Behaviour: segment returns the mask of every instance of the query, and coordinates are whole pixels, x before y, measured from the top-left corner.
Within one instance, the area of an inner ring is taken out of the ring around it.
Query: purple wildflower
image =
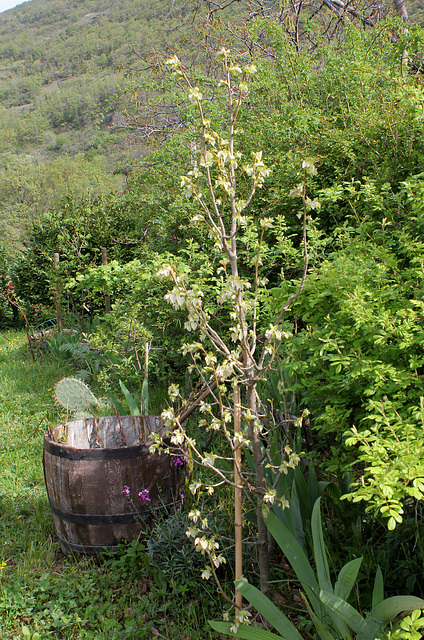
[[[139,490],[138,496],[139,494],[140,500],[148,502],[152,500],[151,499],[149,496],[149,491],[148,489],[144,489],[140,491]]]
[[[183,491],[181,494],[180,492],[180,497],[182,503],[184,500],[184,496],[185,498]]]
[[[130,488],[128,486],[124,485],[122,492],[123,493],[124,493],[128,495],[130,494]]]
[[[176,457],[174,463],[176,467],[185,465],[184,464],[184,459],[180,457]]]

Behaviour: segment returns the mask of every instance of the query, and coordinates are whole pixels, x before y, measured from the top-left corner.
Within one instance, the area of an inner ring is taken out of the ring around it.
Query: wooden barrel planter
[[[44,437],[43,465],[47,492],[56,531],[63,553],[95,554],[107,549],[115,550],[120,542],[135,539],[147,527],[156,513],[165,506],[178,504],[180,497],[180,483],[183,469],[182,458],[167,454],[149,453],[149,437],[152,432],[161,433],[163,426],[161,418],[154,416],[111,416],[77,420],[57,427]]]

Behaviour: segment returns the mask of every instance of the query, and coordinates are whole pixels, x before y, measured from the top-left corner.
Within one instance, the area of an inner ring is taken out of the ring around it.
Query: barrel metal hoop
[[[86,545],[73,543],[63,538],[62,536],[58,535],[59,542],[64,548],[72,551],[76,553],[92,554],[96,554],[104,552],[113,551],[117,551],[120,547],[116,545],[105,546],[99,545]]]
[[[78,514],[66,512],[57,507],[50,502],[50,507],[53,514],[63,521],[70,522],[75,524],[94,525],[130,524],[139,522],[146,519],[151,515],[150,511],[142,511],[134,513],[118,514],[111,515],[103,514]]]

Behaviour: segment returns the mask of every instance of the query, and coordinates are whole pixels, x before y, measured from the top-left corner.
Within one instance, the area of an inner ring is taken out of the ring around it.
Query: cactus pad
[[[69,377],[61,380],[56,384],[54,394],[57,402],[66,409],[73,412],[89,412],[98,406],[99,402],[88,386],[82,381],[76,378]]]

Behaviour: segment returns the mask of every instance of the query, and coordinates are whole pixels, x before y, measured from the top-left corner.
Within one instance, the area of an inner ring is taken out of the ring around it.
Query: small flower
[[[171,384],[168,389],[168,393],[171,399],[174,400],[180,396],[180,394],[178,386],[174,384]]]
[[[236,616],[237,621],[240,623],[249,623],[249,618],[251,617],[251,613],[248,611],[244,609],[242,610],[240,610]]]
[[[127,486],[125,484],[121,493],[124,493],[128,495],[130,494],[130,488]]]
[[[202,464],[205,466],[213,467],[214,465],[215,460],[215,456],[212,454],[207,454],[202,460]]]
[[[197,481],[193,482],[189,485],[189,489],[192,494],[195,495],[202,486],[202,484],[200,481],[196,480]]]
[[[287,499],[281,498],[279,501],[280,506],[283,510],[290,507],[290,504]]]
[[[181,502],[184,502],[184,499],[185,497],[183,492],[181,492],[180,495]]]
[[[188,94],[188,98],[190,102],[194,103],[196,101],[201,101],[203,96],[202,95],[198,87],[191,87],[189,90]]]
[[[184,459],[180,457],[176,457],[175,461],[174,462],[175,467],[182,466],[184,465]]]
[[[274,503],[276,499],[276,490],[274,489],[268,489],[268,491],[264,494],[263,499],[264,503],[266,503],[270,505],[274,504]]]
[[[140,500],[148,502],[152,500],[151,499],[149,496],[149,491],[148,489],[144,489],[140,491],[139,490],[138,496],[139,494]]]
[[[201,518],[201,514],[199,510],[195,509],[197,510],[192,510],[189,512],[188,517],[192,522],[197,523],[198,519]]]
[[[171,443],[176,445],[180,445],[184,443],[184,433],[181,431],[175,430],[171,436]],[[163,413],[164,415],[164,411],[161,416],[164,417]]]
[[[257,68],[256,65],[252,64],[248,65],[246,65],[243,70],[245,74],[250,76],[255,74],[257,72]]]
[[[177,68],[181,67],[181,62],[177,55],[175,55],[170,58],[166,60],[164,64],[170,67],[174,70],[179,69]]]

